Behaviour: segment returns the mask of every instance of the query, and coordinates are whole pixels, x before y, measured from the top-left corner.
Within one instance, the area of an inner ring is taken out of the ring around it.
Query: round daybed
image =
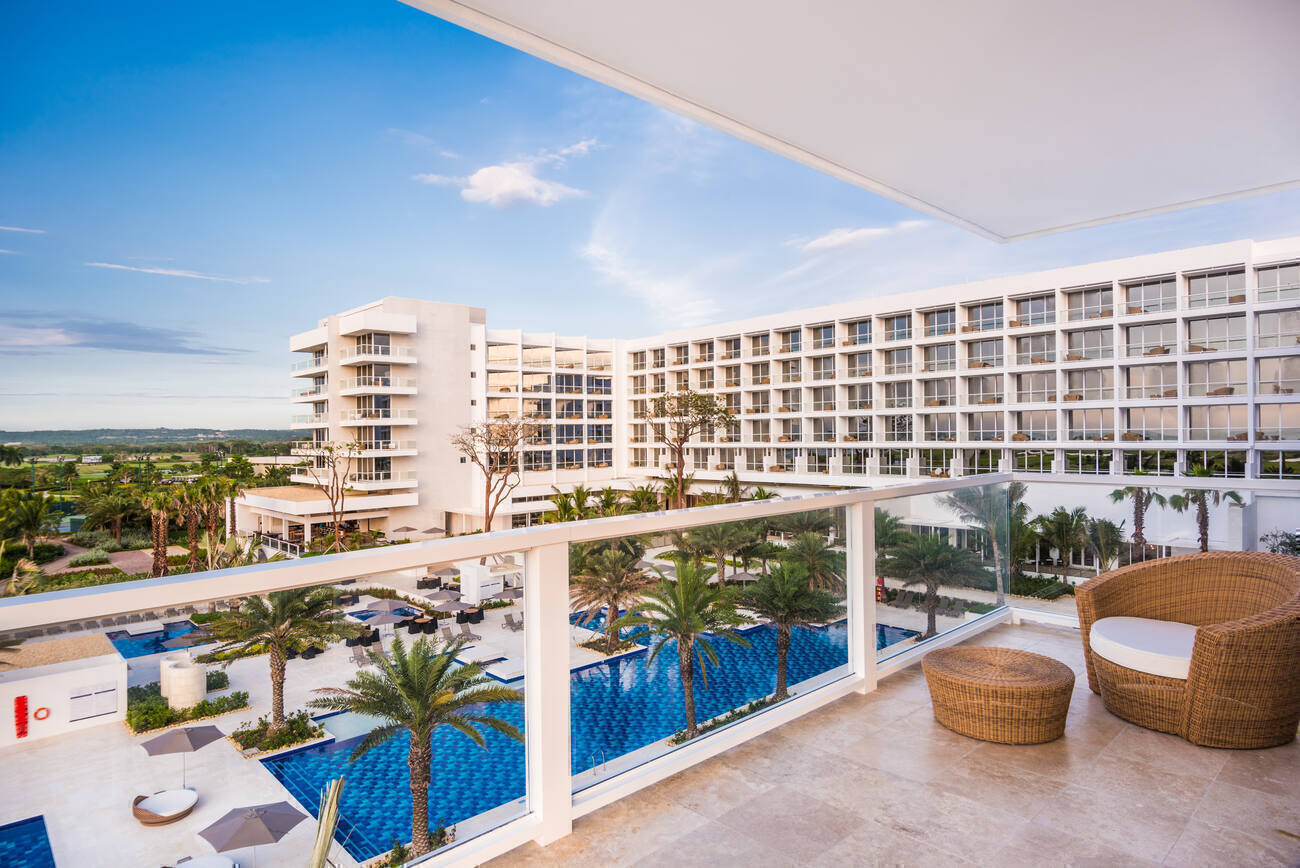
[[[134,799],[132,809],[133,816],[143,825],[165,825],[181,819],[191,813],[197,803],[198,795],[196,791],[191,789],[161,791],[150,796],[140,795]]]
[[[1172,557],[1131,565],[1105,573],[1077,587],[1076,597],[1090,689],[1101,695],[1107,710],[1139,726],[1180,736],[1197,745],[1222,748],[1266,748],[1295,740],[1300,711],[1300,558],[1252,552],[1211,552]]]

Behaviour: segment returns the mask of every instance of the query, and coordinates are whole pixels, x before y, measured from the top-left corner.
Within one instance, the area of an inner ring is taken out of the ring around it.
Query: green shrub
[[[123,533],[121,546],[125,550],[137,550],[141,549],[152,548],[152,540],[148,535],[140,533]]]
[[[1048,600],[1056,599],[1066,594],[1073,594],[1075,588],[1067,583],[1063,583],[1054,578],[1028,575],[1018,571],[1012,574],[1010,593],[1014,595],[1033,597]]]
[[[261,751],[275,750],[304,742],[324,735],[324,729],[320,725],[313,723],[305,709],[286,715],[285,727],[268,738],[269,720],[261,716],[255,724],[246,724],[237,729],[230,735],[242,749],[256,748]]]
[[[214,670],[210,670],[206,672],[206,690],[210,692],[217,690],[221,690],[229,687],[229,675],[225,670],[219,669]]]
[[[218,612],[200,612],[189,616],[189,620],[194,623],[200,625],[214,622],[218,620],[222,617],[222,613]]]
[[[248,706],[248,694],[244,691],[238,691],[210,700],[206,699],[191,708],[183,709],[172,709],[158,692],[158,683],[128,689],[127,724],[137,733],[153,730],[189,720],[199,719],[238,710]],[[131,690],[137,690],[137,702],[132,706]]]
[[[70,558],[69,566],[74,567],[79,567],[103,565],[111,563],[109,553],[101,549],[93,549]]]
[[[111,553],[123,550],[123,546],[119,546],[107,530],[99,529],[97,530],[83,530],[72,534],[67,538],[68,542],[81,547],[100,550]]]

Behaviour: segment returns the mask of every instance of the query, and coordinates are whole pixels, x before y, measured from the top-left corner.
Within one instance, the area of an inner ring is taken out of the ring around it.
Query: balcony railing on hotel
[[[395,347],[390,345],[369,344],[352,347],[345,347],[340,350],[340,358],[344,360],[365,357],[379,357],[395,361],[414,361],[416,355],[414,349],[407,347]]]
[[[295,372],[308,370],[323,367],[328,365],[328,356],[322,356],[318,358],[311,358],[292,363],[290,366],[290,373]]]
[[[1082,347],[1071,347],[1066,350],[1062,362],[1073,362],[1110,359],[1113,357],[1113,347],[1109,345],[1104,346]]]
[[[1124,312],[1129,315],[1136,315],[1174,310],[1177,306],[1176,300],[1172,295],[1153,300],[1146,300],[1139,304],[1127,304]]]
[[[1288,348],[1292,349],[1300,347],[1300,331],[1280,331],[1282,332],[1262,333],[1257,334],[1256,341],[1257,348]]]
[[[386,470],[384,471],[359,471],[349,474],[348,481],[352,483],[395,482],[409,482],[417,479],[416,471],[400,471]]]
[[[322,385],[308,387],[294,390],[291,391],[291,398],[295,399],[304,398],[312,396],[323,396],[327,395],[327,388]]]
[[[314,414],[296,415],[291,417],[291,422],[296,425],[309,424],[328,424],[328,413],[318,413]]]
[[[341,379],[339,383],[340,389],[344,390],[361,389],[370,387],[379,388],[415,388],[417,380],[412,377],[368,376]]]
[[[1047,364],[1055,361],[1055,352],[1052,350],[1021,352],[1017,354],[1017,364],[1021,365],[1038,364]]]
[[[1224,337],[1189,339],[1186,345],[1186,352],[1195,353],[1217,351],[1229,351],[1246,349],[1246,337]]]
[[[1300,283],[1292,283],[1269,287],[1260,286],[1257,290],[1257,297],[1259,302],[1271,302],[1300,299]]]
[[[385,408],[381,409],[371,408],[363,408],[340,411],[340,420],[345,421],[359,421],[393,419],[407,419],[414,420],[416,416],[416,411],[412,409],[397,409]]]

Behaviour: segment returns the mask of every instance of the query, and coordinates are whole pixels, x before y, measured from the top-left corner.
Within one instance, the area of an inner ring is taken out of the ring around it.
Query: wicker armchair
[[[1300,719],[1300,558],[1252,552],[1214,552],[1179,556],[1128,566],[1105,573],[1077,587],[1076,596],[1089,684],[1112,713],[1140,726],[1178,735],[1197,745],[1225,748],[1264,748],[1295,740]],[[1187,679],[1154,675],[1121,666],[1092,651],[1089,632],[1097,619],[1127,615],[1196,626]]]

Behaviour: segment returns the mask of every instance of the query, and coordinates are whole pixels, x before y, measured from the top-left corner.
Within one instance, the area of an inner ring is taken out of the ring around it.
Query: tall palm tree
[[[181,487],[177,494],[178,518],[184,523],[189,553],[188,564],[191,573],[200,571],[199,542],[201,528],[206,512],[204,496],[201,487],[191,482]]]
[[[708,525],[692,529],[687,535],[693,543],[714,559],[719,581],[725,585],[726,575],[725,569],[727,557],[754,539],[753,531],[746,523],[727,522],[718,524]]]
[[[1041,539],[1057,551],[1061,562],[1060,571],[1060,581],[1064,584],[1073,554],[1086,545],[1088,516],[1085,507],[1078,507],[1072,510],[1059,505],[1050,514],[1038,516],[1034,521]]]
[[[787,698],[787,661],[793,627],[807,628],[809,624],[830,622],[841,617],[845,609],[834,596],[824,591],[810,588],[807,571],[802,565],[792,563],[775,567],[770,573],[739,592],[736,602],[760,618],[771,622],[776,629],[776,679],[773,699],[778,702]]]
[[[554,493],[549,497],[554,509],[544,514],[543,521],[547,523],[560,523],[580,520],[584,517],[575,505],[573,497],[569,493],[563,492],[553,487]]]
[[[797,537],[806,533],[816,533],[825,537],[832,529],[834,522],[829,512],[824,510],[793,513],[775,518],[774,525],[778,531]]]
[[[623,500],[623,492],[608,486],[597,491],[593,497],[592,513],[598,517],[606,517],[624,514],[627,508]]]
[[[433,849],[429,829],[428,804],[433,757],[432,738],[438,727],[451,727],[484,749],[488,749],[481,726],[522,742],[523,734],[512,724],[485,713],[483,706],[506,702],[523,702],[522,692],[496,684],[484,674],[477,663],[458,665],[455,660],[465,646],[463,638],[444,644],[421,637],[408,652],[400,637],[393,640],[391,662],[376,652],[368,653],[375,669],[358,671],[343,688],[322,688],[315,691],[321,696],[308,704],[314,708],[329,711],[350,711],[376,718],[381,722],[352,749],[350,763],[405,731],[409,733],[408,765],[412,818],[411,857],[420,857]]]
[[[22,447],[9,445],[0,446],[0,465],[9,466],[20,466],[23,462],[23,451]]]
[[[910,536],[888,553],[882,567],[887,574],[898,578],[908,585],[922,583],[925,587],[924,603],[927,613],[927,629],[922,639],[936,635],[936,612],[940,585],[946,581],[955,584],[962,580],[981,580],[987,577],[987,571],[970,551],[950,545],[937,535],[926,534]]]
[[[86,502],[84,526],[110,528],[115,542],[121,545],[122,527],[123,521],[135,514],[138,506],[135,500],[124,491],[107,488],[89,489],[90,494],[82,499]]]
[[[661,493],[655,483],[648,483],[637,487],[628,492],[629,505],[632,511],[641,513],[658,511],[661,507]]]
[[[585,625],[595,619],[603,605],[608,608],[605,625],[605,649],[612,653],[618,649],[620,639],[617,623],[621,609],[631,610],[640,600],[642,594],[655,584],[639,566],[640,554],[615,548],[600,551],[586,558],[579,572],[573,573],[570,582],[571,606],[576,611],[585,611],[585,616],[578,622]]]
[[[13,570],[0,594],[0,596],[19,596],[29,594],[37,591],[45,578],[44,572],[30,558],[20,558],[14,565]],[[7,542],[0,540],[0,560],[2,562]]]
[[[710,553],[704,542],[693,532],[684,533],[679,531],[673,531],[670,536],[673,542],[673,549],[665,553],[677,561],[688,560],[698,568]]]
[[[150,511],[151,523],[151,536],[153,551],[151,574],[154,577],[166,576],[168,572],[167,553],[168,541],[168,529],[171,512],[176,509],[176,495],[168,486],[160,486],[142,494],[141,500]]]
[[[656,567],[660,581],[657,587],[646,592],[639,611],[618,619],[618,627],[645,626],[652,637],[648,662],[652,663],[669,642],[676,642],[680,677],[683,687],[687,740],[698,736],[694,694],[694,665],[698,660],[703,686],[707,689],[707,667],[719,665],[719,659],[712,643],[718,639],[746,646],[750,644],[734,629],[750,622],[736,611],[727,589],[720,584],[709,585],[714,570],[682,561],[676,569],[676,581],[671,581]]]
[[[53,498],[47,495],[33,492],[10,501],[9,508],[5,517],[5,523],[11,533],[19,537],[26,547],[28,559],[35,558],[35,546],[41,537],[56,530],[58,525],[57,515],[53,509]]]
[[[1013,482],[1004,488],[999,485],[988,485],[954,490],[940,498],[941,503],[957,514],[961,520],[973,525],[985,534],[989,541],[994,563],[996,600],[999,605],[1005,601],[1005,587],[1007,572],[1003,549],[1008,543],[1010,515],[1023,500],[1027,487],[1024,482]]]
[[[272,719],[267,734],[279,731],[285,724],[283,695],[288,650],[300,651],[314,644],[325,644],[338,639],[357,636],[367,631],[364,626],[345,619],[336,602],[337,590],[328,586],[311,588],[299,588],[269,593],[265,598],[255,596],[244,598],[238,610],[223,613],[208,625],[211,635],[220,645],[212,652],[214,656],[227,662],[235,658],[268,653],[272,693]]]
[[[812,531],[802,533],[789,545],[781,559],[783,564],[797,563],[803,567],[808,577],[810,587],[840,593],[844,591],[844,555],[829,546],[821,534]]]
[[[1167,506],[1167,500],[1165,496],[1154,490],[1141,486],[1127,486],[1110,492],[1110,498],[1113,503],[1120,503],[1126,500],[1131,500],[1133,505],[1133,517],[1134,523],[1132,537],[1133,545],[1140,549],[1144,549],[1146,545],[1145,531],[1145,517],[1152,505]],[[1140,473],[1136,473],[1132,475],[1146,475]]]
[[[1106,519],[1088,519],[1085,542],[1087,547],[1094,555],[1098,562],[1099,571],[1104,572],[1112,568],[1119,558],[1123,547],[1124,536],[1123,527],[1124,522],[1116,523]]]
[[[748,497],[749,500],[763,500],[777,498],[781,496],[776,492],[759,485],[750,491]]]
[[[579,517],[584,519],[592,517],[592,506],[593,492],[584,485],[578,484],[572,489],[571,496],[573,503]]]
[[[874,511],[875,563],[877,575],[883,574],[880,568],[884,558],[892,549],[911,536],[905,525],[897,515],[882,507],[876,507]]]
[[[723,502],[736,503],[748,499],[749,491],[742,483],[737,473],[733,469],[722,481],[719,488],[719,493],[723,498]]]
[[[1230,502],[1240,505],[1244,502],[1240,493],[1230,490],[1208,489],[1184,489],[1181,494],[1171,495],[1167,504],[1176,512],[1180,513],[1194,508],[1201,552],[1209,552],[1209,509]],[[1188,468],[1186,475],[1191,477],[1210,478],[1214,476],[1210,469],[1202,466]]]
[[[687,497],[694,482],[694,473],[688,473],[681,475],[680,484],[676,476],[670,476],[664,483],[662,492],[666,508],[671,508],[671,505],[679,502],[684,505]]]

